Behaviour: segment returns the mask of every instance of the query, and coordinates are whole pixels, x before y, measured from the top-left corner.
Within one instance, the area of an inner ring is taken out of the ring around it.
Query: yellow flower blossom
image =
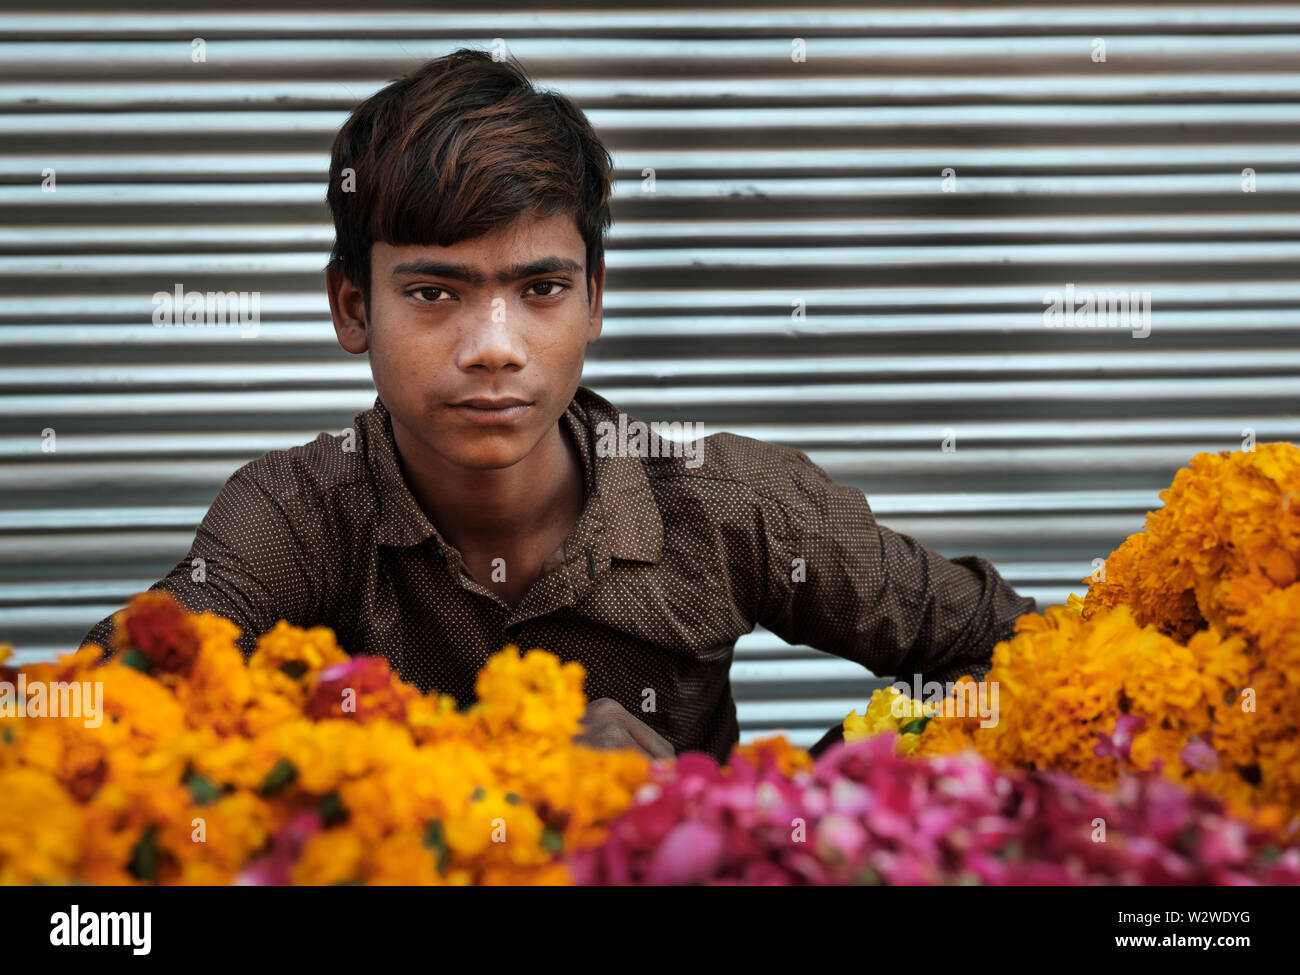
[[[1148,514],[1144,531],[1130,536],[1105,560],[1104,571],[1090,577],[1088,594],[1017,619],[1015,638],[996,645],[987,681],[1000,684],[999,722],[987,729],[968,718],[936,717],[926,725],[913,754],[932,755],[972,748],[1006,766],[1062,769],[1093,785],[1110,785],[1119,771],[1116,758],[1093,754],[1099,734],[1109,735],[1122,714],[1143,721],[1127,749],[1130,769],[1162,768],[1163,775],[1223,797],[1232,813],[1274,827],[1300,818],[1300,488],[1300,447],[1272,442],[1247,451],[1197,454],[1160,495],[1165,506]],[[845,740],[889,729],[879,691],[864,717],[852,712],[845,721]]]
[[[633,802],[652,765],[639,752],[601,750],[573,742],[586,706],[583,669],[536,648],[524,654],[512,645],[490,659],[479,678],[477,703],[463,712],[449,695],[421,694],[391,675],[392,687],[370,686],[405,703],[405,721],[386,713],[364,722],[306,707],[324,669],[350,660],[327,627],[301,628],[282,621],[262,637],[247,662],[235,644],[240,632],[232,622],[210,614],[180,614],[156,591],[118,613],[123,626],[137,606],[149,613],[150,638],[165,642],[168,626],[184,629],[192,653],[169,669],[136,669],[92,646],[29,669],[33,680],[103,680],[105,720],[95,729],[76,719],[5,719],[0,724],[0,883],[230,884],[273,848],[277,835],[308,809],[317,811],[320,828],[307,837],[285,880],[306,884],[569,884],[573,880],[559,859],[563,851],[601,841],[610,821]]]

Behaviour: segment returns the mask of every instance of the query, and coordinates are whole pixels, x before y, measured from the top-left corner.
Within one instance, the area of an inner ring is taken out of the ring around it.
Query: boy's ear
[[[337,339],[342,349],[353,354],[363,354],[368,348],[368,324],[364,298],[360,290],[344,274],[341,265],[331,264],[326,271],[327,292]]]
[[[603,290],[605,275],[605,263],[602,259],[593,275],[589,287],[589,320],[587,344],[594,342],[601,333],[603,322]]]

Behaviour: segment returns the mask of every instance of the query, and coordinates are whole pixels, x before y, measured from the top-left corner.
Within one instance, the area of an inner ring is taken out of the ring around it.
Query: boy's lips
[[[489,425],[511,423],[523,417],[530,411],[533,404],[529,401],[516,397],[489,398],[485,397],[475,397],[450,404],[453,411],[472,423]]]
[[[486,397],[473,397],[451,404],[455,406],[468,406],[481,409],[501,409],[519,405],[530,405],[530,401],[515,397],[500,397],[496,398]]]

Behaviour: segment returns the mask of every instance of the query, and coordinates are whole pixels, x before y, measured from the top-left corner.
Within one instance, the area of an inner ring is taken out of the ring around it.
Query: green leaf
[[[297,778],[296,768],[290,760],[281,757],[263,780],[259,790],[262,795],[274,795],[283,789]]]
[[[129,667],[146,674],[150,674],[152,670],[152,664],[144,654],[136,648],[132,648],[121,656],[120,660],[123,666]]]
[[[204,775],[191,770],[182,782],[189,790],[195,802],[200,805],[208,805],[218,800],[222,793],[221,788]]]
[[[923,716],[925,717],[915,718],[907,722],[900,727],[900,734],[920,734],[930,720],[934,716]]]
[[[868,886],[879,886],[883,884],[883,877],[875,867],[868,863],[859,873],[856,878],[856,884]]]
[[[279,670],[291,678],[296,680],[306,673],[309,668],[307,664],[301,661],[288,661],[280,666]]]
[[[6,725],[3,730],[3,739],[6,744],[10,744],[15,740],[11,726]]]
[[[321,798],[318,804],[317,809],[325,825],[330,826],[346,818],[346,813],[338,793],[332,791]]]
[[[436,865],[439,873],[445,875],[450,856],[450,850],[447,846],[443,826],[440,820],[431,820],[428,824],[423,842],[425,846],[433,850],[436,855]]]
[[[153,880],[156,874],[158,859],[158,851],[155,838],[156,827],[152,825],[145,829],[144,833],[133,849],[128,868],[131,874],[139,880]]]
[[[428,821],[423,841],[423,845],[432,849],[438,849],[445,845],[441,821],[436,819]]]
[[[541,844],[542,848],[553,854],[557,854],[561,852],[563,848],[563,835],[549,826],[546,826],[543,831],[541,839]]]

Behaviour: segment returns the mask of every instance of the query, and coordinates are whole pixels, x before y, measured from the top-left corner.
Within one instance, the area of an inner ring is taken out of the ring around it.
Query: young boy
[[[433,61],[374,95],[355,111],[333,142],[328,198],[337,232],[326,281],[337,340],[350,354],[368,354],[378,398],[345,432],[266,454],[236,471],[217,495],[183,561],[151,588],[168,590],[193,611],[212,611],[239,624],[245,653],[278,620],[331,627],[349,653],[384,654],[404,679],[471,703],[476,672],[506,643],[546,649],[587,669],[584,739],[602,747],[633,746],[656,758],[695,748],[724,761],[739,733],[728,675],[736,639],[760,624],[787,640],[856,661],[875,673],[944,681],[987,672],[993,647],[1035,603],[1017,594],[987,561],[970,555],[950,561],[877,523],[861,491],[836,484],[800,451],[722,432],[683,446],[658,437],[580,384],[585,348],[600,335],[612,161],[581,111],[565,97],[536,91],[517,64],[465,49]],[[110,646],[111,617],[94,626],[83,642]]]

